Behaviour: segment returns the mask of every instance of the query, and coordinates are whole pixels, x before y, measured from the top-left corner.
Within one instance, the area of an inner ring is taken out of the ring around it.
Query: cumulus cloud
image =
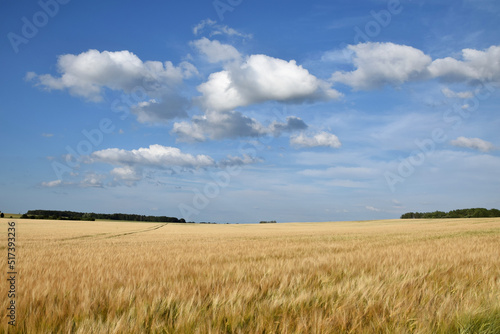
[[[252,137],[257,137],[269,135],[279,136],[282,132],[290,132],[303,130],[307,128],[307,124],[300,118],[293,116],[287,117],[286,123],[274,122],[268,126],[263,125],[255,119],[248,117],[237,111],[207,111],[204,115],[194,116],[190,122],[185,121],[183,122],[174,123],[172,133],[177,135],[179,141],[188,142],[200,142],[209,139],[219,140],[229,138]]]
[[[57,69],[61,76],[55,77],[49,74],[37,75],[31,72],[25,77],[29,80],[35,80],[37,84],[49,90],[68,90],[71,94],[83,97],[93,101],[102,101],[102,91],[104,87],[114,90],[122,90],[130,93],[134,88],[147,86],[148,94],[157,89],[161,91],[161,87],[180,84],[184,78],[190,77],[197,72],[192,64],[185,62],[176,67],[169,60],[163,63],[158,61],[143,61],[129,50],[113,52],[107,51],[89,50],[78,55],[68,54],[58,56]]]
[[[109,173],[98,173],[88,170],[82,178],[77,174],[70,174],[74,177],[72,181],[66,181],[58,180],[40,183],[42,187],[67,187],[71,186],[75,187],[86,188],[92,187],[97,188],[101,188],[107,186],[111,187],[125,185],[130,187],[135,186],[141,181],[148,178],[159,170],[169,174],[188,172],[192,172],[199,169],[213,169],[224,168],[230,166],[240,166],[258,163],[262,161],[260,158],[246,154],[239,156],[235,156],[229,155],[225,158],[218,161],[207,155],[195,155],[183,152],[178,148],[159,145],[155,144],[148,147],[130,150],[111,148],[93,152],[90,156],[83,157],[86,164],[104,163],[113,167]]]
[[[253,118],[248,117],[237,111],[207,111],[204,115],[198,116],[194,116],[190,122],[186,122],[174,123],[172,133],[176,134],[179,140],[187,142],[200,141],[205,141],[207,137],[211,139],[237,138],[240,137],[257,137],[267,134],[268,130],[261,124]]]
[[[206,82],[198,86],[198,90],[203,94],[200,100],[205,109],[209,110],[226,111],[234,108],[267,101],[296,102],[327,100],[339,98],[341,94],[330,87],[330,85],[310,74],[308,70],[297,64],[294,60],[288,61],[263,55],[251,55],[242,63],[228,65],[225,70],[211,74]]]
[[[469,81],[500,82],[500,46],[492,46],[483,51],[471,49],[466,49],[462,50],[462,56],[463,60],[459,60],[449,57],[435,60],[429,68],[433,77],[438,77],[449,82],[465,82]]]
[[[163,122],[178,117],[187,117],[186,110],[188,102],[181,92],[182,85],[184,80],[198,74],[197,69],[190,62],[181,62],[177,67],[171,62],[143,61],[130,51],[107,51],[89,50],[78,55],[68,54],[58,56],[57,69],[61,76],[54,76],[50,74],[38,75],[32,72],[27,73],[26,79],[47,90],[66,90],[72,95],[82,97],[94,102],[103,101],[103,94],[106,89],[117,91],[121,91],[146,100],[141,102],[134,97],[136,105],[131,107],[132,113],[136,114],[139,122]]]
[[[352,63],[356,69],[352,71],[337,71],[332,74],[331,81],[343,83],[352,87],[357,90],[367,90],[381,87],[385,85],[400,85],[406,82],[435,78],[448,82],[456,82],[473,83],[478,81],[485,82],[500,82],[500,64],[498,60],[500,56],[500,46],[492,46],[485,50],[462,49],[462,60],[449,57],[434,60],[423,52],[410,46],[387,43],[369,42],[355,45],[350,45],[342,51],[343,55],[351,55]],[[341,54],[338,50],[335,54]]]
[[[210,40],[204,36],[203,38],[195,41],[191,43],[198,51],[206,56],[209,62],[214,63],[233,60],[237,60],[241,58],[241,56],[237,49],[232,46],[227,44],[223,44],[216,40]]]
[[[452,146],[463,147],[478,150],[484,152],[488,152],[495,149],[495,147],[491,142],[485,141],[479,138],[469,138],[461,136],[456,139],[451,141]]]
[[[192,169],[207,168],[217,168],[229,166],[239,166],[257,163],[261,161],[261,159],[244,154],[243,156],[230,156],[217,162],[212,157],[205,155],[195,155],[184,153],[178,148],[159,145],[155,144],[148,147],[131,150],[112,148],[99,151],[93,152],[89,158],[88,163],[94,163],[98,162],[105,163],[116,166],[110,173],[115,183],[119,184],[123,183],[130,186],[134,185],[144,178],[143,170],[152,169],[160,169],[174,171],[184,171]]]
[[[392,43],[374,43],[371,42],[354,45],[350,45],[346,48],[353,53],[353,57],[352,61],[357,70],[350,72],[335,72],[332,76],[332,81],[346,84],[356,89],[371,89],[380,87],[389,84],[397,85],[412,80],[422,78],[428,75],[427,67],[431,64],[432,59],[421,51],[412,47],[403,45],[399,45]]]
[[[272,132],[275,136],[279,136],[282,132],[288,132],[299,131],[304,130],[308,128],[308,126],[303,120],[299,118],[294,116],[289,116],[291,117],[287,117],[287,119],[286,123],[273,122],[270,127],[270,132]]]
[[[113,169],[109,174],[114,177],[114,181],[117,183],[123,183],[129,186],[137,185],[135,184],[143,178],[140,168],[136,168],[131,166],[125,166],[123,167],[117,167]]]
[[[184,122],[174,123],[171,133],[177,135],[177,140],[181,142],[186,142],[190,143],[195,142],[202,142],[206,140],[206,134],[204,133],[206,126],[209,122],[206,117],[199,116],[195,116],[191,122]]]
[[[116,148],[112,148],[94,152],[91,155],[91,160],[116,165],[135,166],[164,167],[166,168],[174,166],[194,168],[206,167],[215,165],[215,161],[210,157],[206,155],[194,155],[182,153],[180,149],[173,147],[169,147],[156,144],[151,145],[147,148],[141,148],[130,151]],[[120,170],[116,172],[124,173],[126,170]]]
[[[295,135],[290,138],[290,144],[298,148],[307,147],[305,148],[318,147],[325,147],[338,148],[341,146],[341,142],[336,135],[326,132],[320,132],[312,136],[308,136],[303,133]]]

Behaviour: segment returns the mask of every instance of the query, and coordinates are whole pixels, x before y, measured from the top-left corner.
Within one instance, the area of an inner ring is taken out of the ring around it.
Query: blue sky
[[[225,222],[357,220],[395,218],[408,211],[448,210],[469,207],[500,208],[500,117],[500,4],[496,1],[245,1],[95,1],[57,0],[24,2],[0,0],[2,97],[1,109],[0,211],[17,213],[32,209],[47,209],[177,216],[188,220]]]

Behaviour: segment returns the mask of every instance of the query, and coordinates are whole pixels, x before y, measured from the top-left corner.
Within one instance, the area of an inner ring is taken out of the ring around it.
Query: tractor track
[[[61,239],[57,240],[58,241],[65,241],[89,239],[93,240],[100,239],[106,239],[115,238],[123,236],[142,233],[160,229],[161,228],[169,224],[170,223],[162,223],[148,228],[137,230],[135,230],[123,233],[113,234],[112,232],[104,233],[92,234],[80,236]]]
[[[164,224],[160,224],[153,227],[141,230],[128,232],[114,235],[106,237],[104,238],[106,239],[118,237],[127,235],[136,234],[140,233],[147,232],[159,229],[169,224],[167,223],[162,223]]]

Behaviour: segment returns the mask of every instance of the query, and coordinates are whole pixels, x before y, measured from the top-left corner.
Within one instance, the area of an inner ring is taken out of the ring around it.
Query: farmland
[[[39,333],[57,332],[86,333],[140,332],[233,333],[276,332],[299,333],[367,333],[382,332],[405,333],[500,333],[500,218],[479,218],[475,219],[397,220],[350,222],[232,225],[206,225],[192,224],[15,220],[17,224],[17,326],[10,329],[3,314],[0,332]],[[6,254],[8,219],[0,219],[5,232],[1,234],[0,246]],[[1,284],[0,296],[7,296],[7,286]],[[8,299],[0,299],[2,311],[7,309]],[[0,263],[3,272],[7,265],[4,255]]]

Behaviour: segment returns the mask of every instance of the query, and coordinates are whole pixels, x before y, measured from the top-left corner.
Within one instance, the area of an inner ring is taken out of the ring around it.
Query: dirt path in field
[[[156,230],[168,225],[168,223],[163,223],[152,227],[136,231],[132,231],[124,233],[114,235],[106,237],[104,238],[113,238],[128,235],[146,232]]]
[[[106,239],[119,237],[127,235],[142,233],[151,231],[159,229],[169,224],[170,223],[162,223],[145,229],[135,230],[123,233],[114,234],[113,232],[106,233],[102,233],[86,235],[74,237],[69,238],[59,239],[59,241],[67,241],[71,240],[88,239],[90,238],[95,239],[100,239],[98,238]]]

